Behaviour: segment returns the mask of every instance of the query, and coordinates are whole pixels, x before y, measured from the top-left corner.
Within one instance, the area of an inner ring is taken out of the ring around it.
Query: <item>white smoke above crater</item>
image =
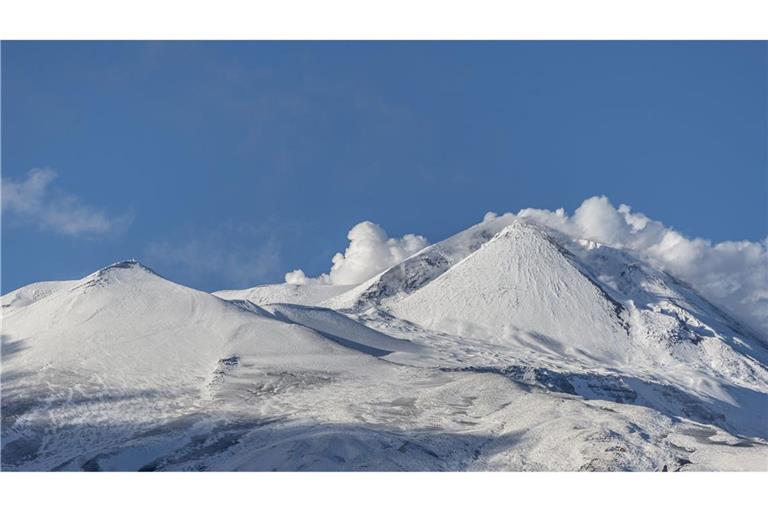
[[[364,221],[353,227],[348,234],[349,244],[344,253],[337,253],[332,259],[332,266],[329,272],[314,278],[306,276],[303,270],[295,270],[285,275],[285,282],[291,284],[319,284],[350,285],[359,284],[386,269],[398,263],[427,246],[428,242],[424,237],[408,233],[401,238],[389,238],[382,227],[369,221]]]

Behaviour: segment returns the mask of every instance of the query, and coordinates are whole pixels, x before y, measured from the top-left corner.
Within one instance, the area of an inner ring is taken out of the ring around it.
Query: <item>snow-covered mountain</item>
[[[424,249],[358,286],[282,284],[208,294],[173,283],[134,261],[117,263],[80,280],[32,284],[2,297],[2,468],[13,470],[768,470],[768,345],[679,280],[637,259],[633,254],[517,219],[493,218]]]

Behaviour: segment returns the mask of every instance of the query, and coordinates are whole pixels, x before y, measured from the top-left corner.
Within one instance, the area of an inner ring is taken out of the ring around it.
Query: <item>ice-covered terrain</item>
[[[430,245],[358,286],[282,284],[208,294],[171,282],[135,261],[120,262],[79,280],[33,284],[2,297],[2,469],[7,470],[623,470],[768,470],[768,347],[765,341],[712,305],[684,283],[636,258],[632,253],[567,235],[531,222],[500,217],[487,220],[437,244]]]

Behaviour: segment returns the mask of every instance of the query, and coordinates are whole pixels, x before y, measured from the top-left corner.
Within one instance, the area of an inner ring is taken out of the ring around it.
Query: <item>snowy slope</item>
[[[246,300],[258,305],[277,303],[285,303],[314,306],[319,304],[349,290],[353,286],[343,285],[307,284],[301,285],[285,283],[259,286],[243,290],[220,290],[213,294],[226,300]]]
[[[278,319],[308,327],[344,345],[349,346],[373,355],[384,356],[397,352],[422,352],[422,348],[407,341],[389,336],[358,323],[346,316],[333,310],[323,308],[289,304],[272,304],[263,307]]]
[[[4,312],[8,312],[14,309],[26,306],[44,298],[60,290],[73,285],[77,281],[50,281],[36,283],[20,288],[3,296],[0,303]]]

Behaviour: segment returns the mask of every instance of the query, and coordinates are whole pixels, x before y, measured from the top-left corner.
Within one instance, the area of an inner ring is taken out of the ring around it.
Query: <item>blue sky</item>
[[[331,256],[346,247],[346,232],[361,220],[373,220],[394,236],[417,232],[434,242],[481,220],[485,211],[515,211],[525,207],[574,210],[586,197],[604,194],[687,234],[715,240],[763,239],[768,233],[768,45],[763,42],[465,42],[327,43],[233,42],[201,43],[5,42],[2,46],[2,169],[4,182],[25,183],[31,169],[53,169],[36,175],[42,181],[39,205],[2,212],[2,291],[36,281],[80,277],[114,261],[136,257],[169,278],[206,290],[282,281],[284,273],[298,267],[313,275],[328,270]]]

